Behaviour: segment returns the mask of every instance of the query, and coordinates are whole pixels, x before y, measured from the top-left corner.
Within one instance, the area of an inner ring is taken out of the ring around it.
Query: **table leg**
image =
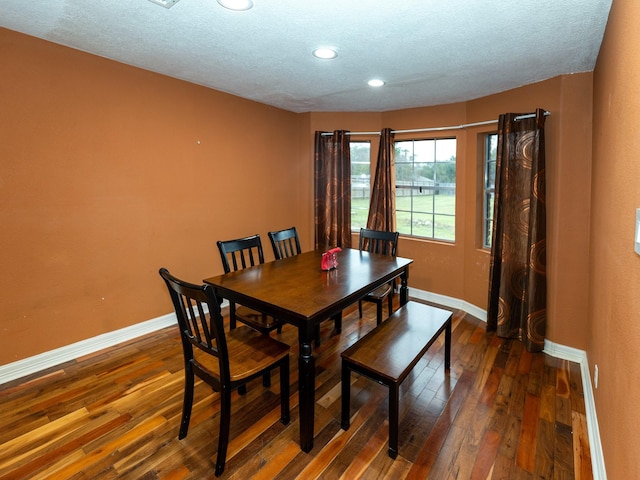
[[[408,269],[405,269],[400,277],[401,283],[399,294],[399,298],[401,306],[406,304],[408,300]]]
[[[299,332],[300,338],[299,371],[299,401],[300,423],[300,441],[301,449],[305,452],[309,452],[313,448],[314,428],[315,396],[315,359],[312,352],[311,339],[303,338],[302,327]]]
[[[336,333],[341,333],[342,329],[342,311],[341,311],[333,317]]]
[[[452,317],[449,317],[446,324],[445,333],[445,369],[448,370],[450,369],[451,345],[452,329]]]

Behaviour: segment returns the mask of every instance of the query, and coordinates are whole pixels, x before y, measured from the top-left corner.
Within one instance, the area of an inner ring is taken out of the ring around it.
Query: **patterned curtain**
[[[395,167],[394,144],[394,135],[390,128],[386,128],[381,131],[379,149],[375,175],[371,195],[370,205],[367,223],[367,228],[370,229],[392,232],[396,231],[395,193]]]
[[[524,342],[528,352],[543,351],[546,323],[546,236],[544,110],[538,108],[534,118],[515,119],[519,114],[504,114],[499,117],[494,213],[494,225],[492,235],[487,323],[487,330],[494,331],[501,337],[516,338]]]
[[[351,248],[351,188],[350,165],[350,149],[348,132],[340,130],[330,135],[323,135],[323,132],[315,131],[315,148],[314,152],[315,174],[315,248],[326,250],[333,247]]]

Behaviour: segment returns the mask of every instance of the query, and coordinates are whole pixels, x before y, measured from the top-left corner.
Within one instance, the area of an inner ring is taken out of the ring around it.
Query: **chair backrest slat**
[[[226,241],[218,241],[217,244],[221,257],[223,268],[225,273],[229,273],[232,265],[234,271],[264,263],[264,256],[260,236],[257,234],[252,236]]]
[[[276,260],[296,255],[302,253],[299,238],[295,226],[287,229],[269,232],[268,235],[271,242],[274,254]]]
[[[222,381],[230,379],[229,360],[223,323],[219,302],[211,286],[192,284],[181,280],[170,274],[166,268],[161,268],[159,272],[168,288],[176,314],[184,351],[185,361],[193,361],[194,357],[192,346],[218,358],[220,375]]]
[[[399,236],[399,232],[388,232],[361,228],[360,232],[359,245],[359,250],[365,250],[371,253],[394,256],[394,258],[397,254],[397,245]]]

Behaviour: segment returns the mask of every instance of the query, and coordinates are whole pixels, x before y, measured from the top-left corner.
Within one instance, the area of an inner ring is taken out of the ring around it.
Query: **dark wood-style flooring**
[[[365,305],[365,318],[359,319],[356,305],[344,313],[342,334],[334,334],[332,321],[322,322],[322,345],[315,350],[317,371],[316,390],[315,448],[308,454],[299,449],[297,346],[297,330],[287,325],[279,337],[291,346],[291,424],[280,424],[277,372],[273,373],[272,387],[264,389],[259,378],[250,384],[246,396],[233,395],[231,438],[224,478],[235,479],[376,479],[592,479],[591,464],[579,365],[542,354],[527,354],[521,343],[486,334],[484,323],[460,311],[454,312],[451,374],[443,372],[443,338],[436,342],[402,385],[401,397],[399,457],[394,461],[387,456],[388,404],[386,387],[352,374],[352,423],[347,433],[340,428],[340,352],[375,326],[375,308]],[[200,382],[196,384],[195,404],[188,437],[178,440],[183,388],[182,353],[177,330],[174,326],[0,387],[0,478],[113,479],[213,479],[218,427],[219,395]]]

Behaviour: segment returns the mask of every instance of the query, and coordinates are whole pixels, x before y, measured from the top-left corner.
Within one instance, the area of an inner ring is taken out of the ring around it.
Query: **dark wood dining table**
[[[321,321],[331,318],[341,318],[341,311],[356,302],[376,288],[396,278],[400,279],[399,297],[401,306],[406,303],[408,295],[407,280],[411,259],[373,254],[354,249],[344,249],[337,254],[338,267],[328,271],[321,270],[322,251],[317,250],[262,264],[242,270],[204,279],[204,282],[213,286],[217,296],[252,308],[275,317],[298,328],[299,354],[299,386],[300,444],[303,451],[308,452],[313,448],[315,401],[315,361],[312,348],[316,327]]]

